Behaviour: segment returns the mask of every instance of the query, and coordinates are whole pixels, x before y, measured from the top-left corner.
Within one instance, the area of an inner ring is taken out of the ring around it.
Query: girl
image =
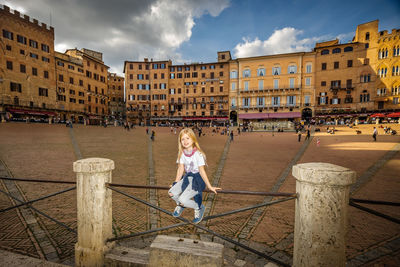
[[[169,195],[177,204],[173,214],[174,217],[179,217],[185,207],[194,209],[194,218],[193,223],[199,223],[203,218],[205,207],[202,203],[202,192],[206,187],[215,193],[222,188],[214,187],[210,184],[204,167],[206,159],[204,152],[201,149],[196,138],[195,134],[191,128],[185,128],[180,131],[178,139],[178,157],[177,159],[178,167],[175,181],[169,191]]]

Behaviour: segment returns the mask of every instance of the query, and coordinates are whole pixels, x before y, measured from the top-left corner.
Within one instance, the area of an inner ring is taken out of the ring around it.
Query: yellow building
[[[109,108],[109,115],[114,119],[116,119],[121,120],[125,118],[125,110],[126,110],[124,98],[124,78],[120,76],[119,76],[115,73],[108,73],[108,86]]]
[[[399,100],[400,94],[400,29],[392,29],[391,34],[386,30],[378,31],[379,21],[375,20],[364,24],[358,25],[354,41],[362,43],[369,48],[367,50],[369,60],[369,64],[374,74],[375,79],[373,81],[375,91],[371,93],[371,99],[374,103],[374,110],[377,112],[383,112],[398,111],[400,108]]]
[[[65,52],[65,54],[82,60],[84,73],[86,80],[83,82],[86,87],[86,109],[85,111],[88,117],[90,124],[98,124],[108,116],[108,88],[107,84],[108,82],[107,75],[109,67],[104,64],[102,57],[102,53],[83,48],[81,50],[75,49],[70,49]]]
[[[58,52],[55,52],[57,89],[57,98],[56,100],[58,112],[58,117],[63,121],[70,120],[74,122],[83,122],[85,118],[86,104],[86,90],[84,84],[85,78],[82,59]]]
[[[5,116],[24,119],[33,117],[43,120],[56,115],[55,111],[57,107],[55,106],[56,92],[56,84],[54,62],[54,28],[50,27],[16,11],[10,10],[9,6],[0,6],[0,25],[2,32],[0,46],[1,46],[0,55],[0,112],[3,121]]]
[[[239,123],[244,125],[251,124],[255,129],[260,128],[267,128],[278,127],[282,128],[291,127],[293,122],[299,121],[302,118],[307,119],[311,118],[314,104],[315,72],[315,53],[302,53],[294,53],[265,56],[242,58],[235,59],[230,61],[230,88],[229,92],[230,104],[230,118],[232,122],[236,122],[236,117]]]

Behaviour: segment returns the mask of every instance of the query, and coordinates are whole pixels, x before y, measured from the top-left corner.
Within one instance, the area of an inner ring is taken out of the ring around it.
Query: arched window
[[[336,48],[332,50],[332,54],[339,53],[341,53],[341,49],[340,48]]]
[[[349,46],[344,48],[344,52],[349,52],[353,51],[353,47]]]
[[[293,74],[297,72],[297,68],[296,65],[289,65],[288,68],[288,74]]]
[[[245,69],[243,72],[243,77],[245,77],[246,78],[251,76],[251,74],[250,69]]]
[[[325,55],[329,54],[329,50],[327,49],[325,49],[321,51],[321,55]]]
[[[386,49],[385,52],[385,58],[389,57],[388,56],[388,49]]]

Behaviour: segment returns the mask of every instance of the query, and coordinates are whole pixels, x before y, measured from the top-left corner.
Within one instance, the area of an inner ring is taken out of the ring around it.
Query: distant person
[[[234,139],[234,135],[232,130],[230,133],[230,140],[232,143]]]
[[[190,128],[185,128],[180,131],[178,147],[179,148],[177,161],[178,167],[175,180],[168,192],[170,197],[175,201],[177,205],[173,213],[173,217],[179,217],[185,208],[190,208],[194,209],[194,219],[192,222],[196,224],[201,222],[205,211],[205,207],[202,203],[202,193],[206,187],[217,195],[217,190],[222,189],[217,187],[213,187],[210,183],[205,170],[206,160],[205,154],[201,149],[194,133]]]
[[[375,126],[373,132],[372,136],[375,142],[376,140],[377,142],[377,138],[378,132]]]
[[[301,142],[301,135],[302,135],[300,130],[298,130],[298,142]]]
[[[146,134],[150,133],[149,132],[149,129],[147,127],[146,129]]]
[[[155,132],[153,129],[151,135],[151,140],[154,141],[155,137]]]
[[[305,140],[310,139],[310,130],[308,127],[307,132],[307,134],[305,138]]]

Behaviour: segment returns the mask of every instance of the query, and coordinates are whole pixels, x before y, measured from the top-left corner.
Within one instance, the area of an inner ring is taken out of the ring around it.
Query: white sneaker
[[[194,220],[192,222],[196,224],[200,223],[202,221],[205,210],[205,206],[203,205],[201,205],[200,209],[195,209],[194,212]]]
[[[185,208],[179,205],[177,205],[173,213],[174,218],[175,217],[179,217],[182,213],[184,209]]]

